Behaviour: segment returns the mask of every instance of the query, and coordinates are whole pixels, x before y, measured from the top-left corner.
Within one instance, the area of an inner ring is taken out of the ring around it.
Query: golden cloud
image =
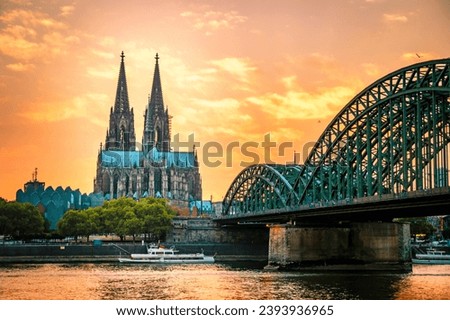
[[[361,65],[366,74],[372,77],[381,75],[380,74],[380,71],[378,66],[372,63],[365,63]]]
[[[5,67],[13,71],[19,72],[23,72],[33,70],[35,67],[35,65],[33,64],[13,63],[15,64],[9,64]]]
[[[18,115],[36,122],[56,122],[74,118],[85,118],[90,122],[100,126],[105,126],[105,122],[101,113],[102,107],[107,104],[109,98],[107,95],[98,93],[88,93],[83,95],[74,97],[70,99],[61,101],[47,101],[32,103],[28,104],[28,110]]]
[[[60,15],[63,16],[68,16],[72,14],[75,9],[75,6],[73,5],[65,5],[67,6],[62,6],[60,9]]]
[[[395,14],[384,14],[383,17],[385,21],[390,22],[399,22],[404,23],[408,21],[408,19],[405,15]]]
[[[104,78],[109,79],[113,79],[117,77],[118,73],[118,71],[111,68],[107,68],[99,69],[98,68],[88,67],[87,70],[87,74],[94,77]]]
[[[22,25],[30,27],[43,26],[47,28],[58,29],[67,29],[67,26],[63,23],[54,19],[50,18],[45,14],[41,12],[19,9],[14,10],[6,11],[0,16],[0,21],[8,25]]]
[[[236,76],[238,80],[247,83],[249,82],[249,77],[251,72],[256,70],[256,67],[251,66],[248,59],[230,57],[222,59],[211,61],[210,64],[216,66],[220,69],[229,73],[234,76]]]
[[[289,90],[283,95],[276,93],[270,93],[260,96],[250,97],[246,99],[247,102],[259,107],[263,112],[268,113],[274,118],[279,119],[320,119],[331,115],[344,106],[354,95],[354,88],[338,86],[339,87],[325,88],[316,93],[312,92]]]
[[[237,25],[242,23],[246,21],[248,17],[241,15],[236,11],[231,11],[225,12],[209,10],[208,11],[200,12],[186,11],[181,13],[180,16],[184,18],[189,19],[193,26],[197,30],[204,30],[206,35],[211,35],[215,32],[222,29],[233,29]]]
[[[423,61],[433,59],[436,57],[431,53],[423,52],[407,52],[402,55],[402,58],[406,60],[411,60],[415,61],[420,62],[419,58],[420,59]]]
[[[0,41],[2,45],[0,48],[1,53],[19,60],[31,60],[35,58],[43,58],[44,56],[66,54],[70,45],[78,43],[80,40],[76,35],[70,35],[67,25],[60,21],[51,18],[45,13],[20,9],[3,12],[0,16]]]

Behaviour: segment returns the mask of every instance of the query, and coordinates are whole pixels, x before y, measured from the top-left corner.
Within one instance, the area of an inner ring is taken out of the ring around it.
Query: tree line
[[[112,234],[119,236],[122,240],[127,236],[133,236],[133,241],[137,235],[144,235],[147,240],[161,240],[170,229],[172,219],[178,213],[168,205],[167,200],[158,198],[145,198],[138,201],[128,198],[123,198],[107,201],[100,207],[89,208],[84,210],[67,210],[57,224],[57,230],[48,230],[49,224],[37,207],[29,203],[8,202],[0,197],[0,234],[5,239],[33,239],[72,237],[76,239],[81,236],[89,238],[93,234],[107,235]]]
[[[89,242],[89,236],[95,234],[115,234],[122,240],[127,236],[133,236],[133,241],[137,235],[145,235],[146,240],[158,240],[165,236],[166,232],[171,228],[171,222],[176,213],[168,204],[165,199],[155,198],[146,198],[136,201],[130,198],[119,198],[119,199],[107,201],[100,207],[89,208],[84,210],[68,210],[57,224],[59,233],[64,236],[71,236],[76,238],[79,236],[86,236]]]

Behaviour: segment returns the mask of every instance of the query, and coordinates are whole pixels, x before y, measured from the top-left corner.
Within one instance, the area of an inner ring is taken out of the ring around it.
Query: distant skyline
[[[104,143],[110,108],[114,103],[121,54],[124,50],[130,105],[134,108],[136,136],[140,140],[143,129],[143,115],[151,87],[156,52],[158,52],[164,100],[172,117],[172,136],[178,134],[180,141],[188,141],[189,135],[194,135],[198,147],[204,199],[221,200],[235,177],[251,159],[239,149],[247,142],[258,143],[258,148],[250,149],[260,155],[261,162],[265,157],[262,146],[267,136],[278,145],[288,143],[283,155],[274,147],[269,159],[278,162],[292,162],[295,151],[299,162],[304,158],[304,147],[314,143],[330,121],[357,93],[384,75],[411,64],[450,56],[450,1],[444,0],[330,0],[308,1],[299,0],[161,1],[113,1],[109,0],[37,1],[3,0],[0,4],[0,197],[14,201],[16,191],[31,179],[35,167],[39,168],[38,179],[50,186],[70,187],[88,193],[92,192],[99,144]],[[214,153],[214,147],[205,151],[205,146],[219,145],[232,151],[231,155],[211,157],[209,165],[204,161],[207,152]],[[218,160],[219,166],[210,166]]]

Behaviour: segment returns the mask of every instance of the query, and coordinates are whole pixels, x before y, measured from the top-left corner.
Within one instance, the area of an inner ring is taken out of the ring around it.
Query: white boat
[[[422,254],[420,253],[416,254],[415,258],[412,258],[412,263],[417,264],[423,264],[444,265],[450,265],[450,254],[446,253],[446,251],[437,250],[433,249],[431,249],[426,252],[426,254]]]
[[[124,258],[120,257],[119,261],[123,263],[142,263],[165,264],[185,264],[214,263],[214,256],[205,256],[203,252],[202,253],[186,254],[179,254],[178,251],[173,248],[166,248],[158,246],[148,245],[146,254],[131,254],[129,258]]]

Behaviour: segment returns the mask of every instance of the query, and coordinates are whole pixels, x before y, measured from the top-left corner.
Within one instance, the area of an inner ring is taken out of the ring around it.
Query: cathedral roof
[[[105,150],[101,152],[102,166],[109,167],[117,168],[121,168],[142,167],[142,152],[138,151],[132,151],[110,150]]]
[[[162,152],[153,147],[146,155],[140,151],[103,150],[101,154],[102,164],[105,167],[122,168],[143,167],[143,160],[145,156],[150,162],[157,164],[162,167],[168,168],[172,167],[183,168],[192,168],[196,166],[195,155],[193,152],[175,152],[171,151],[167,152]]]
[[[156,148],[152,148],[147,155],[147,156],[151,161],[159,163],[165,163],[165,167],[171,167],[190,168],[195,167],[195,157],[193,152],[172,152],[174,151],[162,152]]]

